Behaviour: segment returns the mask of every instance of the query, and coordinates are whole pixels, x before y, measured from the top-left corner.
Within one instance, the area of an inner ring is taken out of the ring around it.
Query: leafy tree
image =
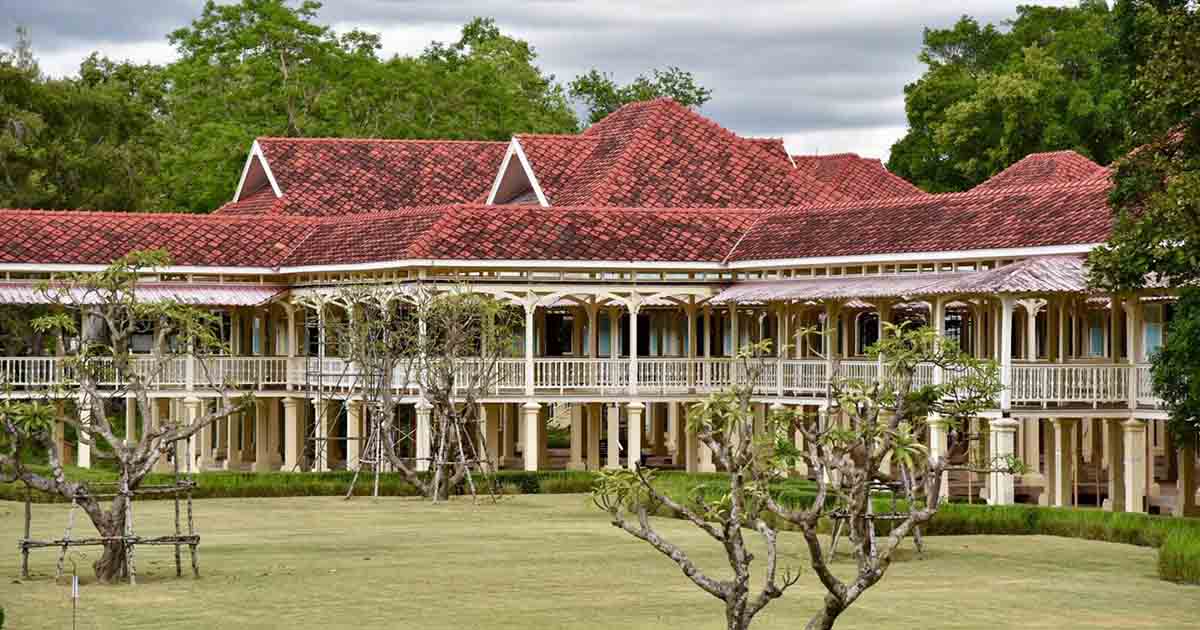
[[[158,133],[163,91],[162,78],[157,67],[114,62],[93,54],[82,62],[78,78],[49,79],[39,72],[28,38],[18,29],[18,44],[11,53],[0,52],[0,206],[49,208],[142,209],[155,204],[151,178],[157,169]]]
[[[151,384],[172,358],[158,353],[149,361],[135,361],[129,343],[143,321],[158,322],[156,347],[165,347],[168,337],[175,337],[190,354],[215,354],[224,350],[217,334],[219,322],[213,313],[172,301],[140,302],[134,292],[140,275],[148,270],[169,265],[169,257],[162,251],[129,253],[100,272],[68,275],[40,285],[39,290],[57,305],[57,312],[35,320],[36,329],[61,338],[82,336],[77,351],[68,357],[65,371],[72,379],[58,386],[31,393],[29,400],[7,399],[0,403],[0,482],[21,482],[31,488],[77,502],[105,542],[101,556],[94,563],[96,578],[109,583],[121,576],[128,556],[125,541],[132,497],[158,460],[178,441],[188,439],[203,428],[244,410],[251,402],[244,396],[233,397],[221,383],[207,383],[218,395],[218,406],[191,419],[190,423],[166,422],[157,427],[146,426],[139,441],[131,440],[112,425],[103,410],[105,399],[131,397],[142,418],[151,418]],[[55,426],[73,426],[80,444],[88,445],[96,455],[115,459],[119,490],[106,509],[86,481],[73,481],[67,476],[54,443]],[[43,449],[49,457],[49,472],[41,472],[27,462],[31,447]],[[76,400],[82,413],[63,404],[63,399]],[[111,390],[101,383],[117,383]]]
[[[839,616],[883,578],[903,540],[939,511],[943,474],[952,469],[992,470],[1011,473],[1020,466],[1014,458],[952,465],[946,456],[929,457],[917,438],[937,417],[946,429],[969,441],[968,421],[991,407],[1002,389],[995,364],[975,359],[959,349],[956,342],[939,336],[931,329],[888,325],[886,336],[869,350],[886,365],[885,377],[878,384],[840,378],[832,382],[826,408],[845,417],[843,424],[785,409],[770,414],[764,432],[756,434],[751,401],[756,372],[754,358],[769,351],[769,340],[738,351],[743,382],[690,407],[687,425],[728,474],[718,498],[706,499],[703,493],[678,501],[656,488],[653,475],[641,470],[604,472],[593,493],[594,502],[609,514],[612,524],[669,557],[695,585],[724,603],[727,629],[745,630],[761,610],[800,578],[791,571],[780,572],[777,534],[771,523],[777,518],[796,525],[802,534],[809,566],[826,591],[821,608],[807,621],[806,629],[831,629]],[[696,566],[686,552],[656,531],[649,517],[661,506],[681,516],[723,546],[732,577],[723,580]],[[856,566],[852,579],[842,580],[829,566],[831,551],[821,541],[817,528],[835,517],[843,521]],[[797,461],[803,462],[816,481],[816,496],[798,506],[778,498],[771,485],[792,470]],[[906,498],[888,529],[876,522],[872,490],[894,477],[887,469],[889,459],[902,481],[892,486]],[[766,570],[760,591],[750,592],[750,565],[756,557],[746,549],[743,532],[759,532],[766,547]],[[914,387],[914,375],[921,364],[931,364],[945,371],[944,383]],[[803,436],[801,445],[792,441],[796,432]]]
[[[1090,256],[1092,282],[1111,291],[1129,291],[1145,287],[1148,282],[1177,288],[1182,295],[1160,352],[1153,360],[1155,388],[1171,410],[1170,426],[1180,437],[1200,435],[1200,290],[1195,287],[1200,278],[1200,87],[1194,79],[1200,72],[1200,10],[1192,3],[1134,2],[1128,10],[1136,13],[1127,21],[1138,26],[1128,38],[1131,57],[1144,60],[1137,68],[1133,87],[1134,137],[1140,146],[1117,164],[1116,185],[1110,199],[1116,217],[1111,240]]]
[[[965,16],[951,29],[926,29],[920,59],[928,71],[916,82],[904,87],[909,130],[892,148],[889,169],[932,193],[968,189],[1031,153],[1070,148],[1104,165],[1126,151],[1127,73],[1117,36],[1116,19],[1104,1],[1086,0],[1076,7],[1021,6],[1006,32]]]
[[[692,73],[673,66],[669,66],[664,70],[653,69],[649,75],[642,74],[626,85],[619,85],[610,74],[594,69],[575,78],[569,85],[570,96],[583,103],[588,111],[589,123],[596,123],[625,104],[662,97],[669,97],[681,104],[690,107],[700,107],[711,99],[711,91],[698,83]]]
[[[379,35],[356,30],[339,35],[316,19],[321,3],[309,0],[293,5],[285,0],[244,0],[238,4],[222,5],[209,1],[199,18],[168,36],[181,57],[165,69],[172,86],[168,101],[172,133],[164,145],[162,190],[174,207],[206,212],[229,199],[250,140],[257,136],[506,139],[516,132],[560,132],[576,130],[577,123],[560,86],[534,65],[536,54],[528,43],[502,34],[492,20],[477,18],[464,26],[460,40],[452,44],[433,43],[421,56],[379,59]]]

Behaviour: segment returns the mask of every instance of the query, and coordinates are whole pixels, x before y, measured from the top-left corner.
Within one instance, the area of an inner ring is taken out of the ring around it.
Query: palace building
[[[232,200],[210,215],[0,210],[0,301],[10,308],[46,302],[33,285],[60,272],[97,270],[130,251],[165,247],[174,264],[144,278],[138,289],[146,300],[164,296],[223,312],[231,356],[177,359],[155,379],[153,423],[197,413],[214,396],[196,382],[199,369],[257,394],[255,409],[197,437],[192,469],[317,470],[357,466],[362,456],[363,405],[341,378],[350,367],[321,343],[321,321],[346,315],[332,295],[343,285],[468,285],[524,310],[524,353],[502,361],[496,383],[482,405],[487,456],[501,467],[594,469],[637,462],[696,471],[715,471],[712,456],[686,431],[683,406],[731,383],[731,354],[744,343],[769,338],[777,348],[755,383],[761,414],[778,405],[822,409],[831,375],[878,378],[880,365],[864,355],[886,322],[924,321],[976,356],[996,360],[1006,387],[995,408],[975,421],[986,454],[1020,456],[1029,472],[1019,475],[954,473],[947,491],[987,502],[1104,505],[1113,510],[1194,513],[1196,452],[1173,445],[1151,383],[1148,359],[1163,342],[1173,298],[1165,289],[1111,296],[1088,289],[1085,255],[1110,237],[1110,170],[1070,151],[1031,155],[966,193],[928,194],[857,154],[791,156],[780,140],[741,137],[671,100],[629,104],[578,135],[518,134],[508,142],[268,138],[254,140]],[[62,358],[10,345],[0,363],[0,381],[17,397],[62,379]],[[418,454],[429,434],[429,413],[416,392],[406,392],[404,421],[414,423]],[[85,467],[93,460],[88,445],[63,445],[63,453]],[[948,449],[945,428],[932,423],[928,440],[935,453]],[[569,448],[548,448],[548,427],[570,431]],[[827,332],[825,343],[796,338],[796,331],[814,325]],[[127,405],[127,431],[137,431],[134,405]],[[155,353],[150,329],[136,349]],[[919,379],[940,378],[931,367]]]

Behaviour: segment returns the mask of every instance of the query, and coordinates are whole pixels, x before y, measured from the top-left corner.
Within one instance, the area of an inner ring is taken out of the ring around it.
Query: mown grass
[[[376,628],[527,630],[544,628],[645,630],[723,627],[720,603],[693,586],[672,561],[617,529],[581,495],[523,495],[495,501],[457,499],[438,505],[408,497],[346,500],[334,497],[215,499],[196,502],[202,578],[175,578],[170,547],[138,549],[138,586],[93,584],[88,558],[78,558],[82,584],[78,615],[79,630],[224,628],[353,630]],[[944,630],[971,628],[1200,628],[1192,605],[1197,589],[1159,581],[1151,568],[1154,552],[1147,548],[1051,537],[948,536],[927,538],[925,555],[918,559],[906,544],[885,578],[838,621],[838,629],[913,628]],[[32,579],[19,580],[16,545],[0,544],[0,599],[15,630],[51,630],[71,627],[70,584],[53,580],[57,551],[49,550],[32,555]],[[799,629],[820,604],[824,590],[809,569],[802,539],[792,531],[779,534],[782,566],[799,570],[801,581],[755,619],[755,630]],[[723,548],[687,522],[657,517],[655,527],[706,571],[728,577]],[[35,536],[60,536],[70,508],[61,504],[34,505]],[[138,531],[146,535],[170,530],[173,515],[166,506],[144,505],[137,510]],[[0,501],[0,543],[14,541],[22,528],[22,505]],[[760,537],[751,533],[752,584],[759,585],[765,556]],[[855,563],[843,555],[832,566],[839,575],[850,576]]]
[[[944,503],[933,520],[922,528],[923,535],[1046,535],[1159,548],[1158,568],[1161,579],[1200,585],[1200,520],[1088,509],[1051,508],[1025,505],[995,506]],[[193,494],[195,498],[260,498],[346,495],[354,476],[351,472],[301,473],[282,472],[252,473],[215,471],[198,474],[198,485]],[[582,471],[499,471],[491,481],[498,494],[579,494],[591,491],[597,473]],[[689,473],[665,471],[656,474],[656,486],[671,498],[684,503],[718,500],[727,490],[726,476],[720,473]],[[793,508],[806,507],[815,499],[815,484],[803,479],[791,478],[778,481],[771,490],[780,502]],[[380,495],[391,497],[417,496],[417,489],[395,474],[383,474],[380,479]],[[103,482],[115,479],[113,472],[94,469],[70,469],[67,474],[72,479]],[[373,476],[363,473],[353,487],[355,496],[367,496],[373,492]],[[24,489],[16,484],[0,484],[0,499],[24,500]],[[147,485],[171,483],[172,475],[150,475]],[[893,508],[889,499],[876,499],[876,513],[884,513]],[[34,502],[62,502],[61,498],[35,492]],[[793,525],[779,518],[769,519],[780,530],[795,530]],[[882,534],[889,530],[887,522],[880,522],[876,530]],[[478,493],[487,494],[483,480],[479,480]],[[829,532],[832,523],[822,522],[822,531]],[[672,516],[664,507],[659,515]]]

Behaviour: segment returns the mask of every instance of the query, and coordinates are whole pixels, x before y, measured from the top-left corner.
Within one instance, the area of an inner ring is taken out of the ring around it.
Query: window
[[[1163,310],[1162,305],[1145,305],[1144,341],[1143,342],[1144,354],[1143,359],[1149,359],[1160,350],[1163,343],[1164,324],[1163,321]]]
[[[1105,356],[1105,331],[1103,314],[1099,312],[1090,312],[1088,316],[1089,335],[1088,356],[1095,357],[1101,357]]]

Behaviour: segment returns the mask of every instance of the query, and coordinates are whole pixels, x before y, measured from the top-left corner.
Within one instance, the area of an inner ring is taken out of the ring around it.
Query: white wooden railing
[[[1127,365],[1020,364],[1013,365],[1010,385],[1014,404],[1079,403],[1104,404],[1127,402],[1129,395],[1129,377],[1132,367]]]
[[[144,357],[134,359],[134,369],[144,376],[152,387],[162,389],[187,389],[217,383],[256,388],[309,388],[318,386],[350,390],[358,386],[359,373],[355,364],[340,358],[290,357]],[[1018,363],[1012,366],[1010,384],[1014,406],[1063,404],[1127,405],[1132,397],[1136,406],[1157,406],[1149,365]],[[678,358],[646,357],[637,359],[637,394],[649,396],[712,392],[745,380],[744,368],[732,358]],[[622,395],[631,391],[630,359],[537,357],[532,361],[533,391],[537,394],[562,396],[579,394]],[[765,359],[754,389],[760,394],[802,397],[823,397],[828,381],[828,364],[821,360]],[[67,360],[55,357],[0,357],[0,386],[23,391],[72,382],[76,377]],[[497,360],[490,388],[495,395],[520,395],[527,391],[527,362],[520,357]],[[880,377],[880,363],[867,360],[844,360],[837,363],[840,376],[871,382]],[[100,362],[99,377],[102,386],[117,386],[126,379]],[[917,386],[933,383],[934,371],[931,365],[919,365],[913,383]],[[479,369],[471,360],[464,360],[464,369]],[[392,383],[401,382],[403,374],[395,374]],[[416,384],[410,383],[403,389],[416,391]]]

